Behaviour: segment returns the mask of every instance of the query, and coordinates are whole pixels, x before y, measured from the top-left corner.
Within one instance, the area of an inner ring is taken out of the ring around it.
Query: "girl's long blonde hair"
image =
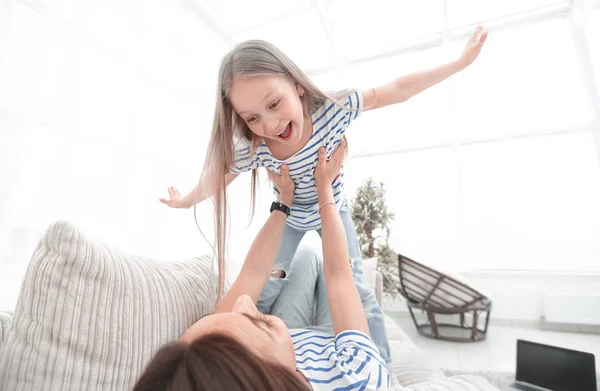
[[[244,120],[237,115],[228,98],[228,94],[235,77],[274,76],[286,77],[304,89],[304,95],[300,96],[305,118],[311,118],[312,112],[327,100],[336,101],[348,92],[341,92],[333,97],[320,90],[292,60],[272,44],[259,40],[250,40],[239,44],[223,58],[219,71],[216,102],[212,130],[200,182],[207,185],[208,194],[212,194],[215,211],[214,217],[216,252],[218,267],[218,287],[217,302],[222,298],[225,279],[225,251],[227,247],[228,228],[227,223],[228,214],[226,174],[230,173],[235,163],[235,140],[246,140],[250,146],[248,153],[251,157],[263,139],[255,135],[248,127]],[[251,187],[251,219],[254,215],[258,174],[257,169],[253,169]]]

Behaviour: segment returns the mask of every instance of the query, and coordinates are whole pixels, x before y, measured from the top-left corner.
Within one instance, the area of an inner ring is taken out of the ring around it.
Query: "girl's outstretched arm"
[[[363,91],[363,110],[367,110],[379,108],[393,104],[404,102],[413,96],[437,84],[465,68],[473,62],[478,56],[487,38],[487,34],[480,25],[472,35],[460,56],[457,60],[426,70],[409,74],[401,77],[385,85]]]
[[[195,204],[199,203],[212,196],[208,190],[208,186],[201,180],[187,195],[183,196],[180,193],[178,189],[172,186],[168,188],[169,198],[159,198],[159,201],[173,208],[190,208]],[[240,174],[234,174],[230,173],[226,175],[226,182],[227,186]]]

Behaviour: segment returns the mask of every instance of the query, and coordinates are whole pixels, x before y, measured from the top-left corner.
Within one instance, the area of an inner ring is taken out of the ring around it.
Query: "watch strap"
[[[287,205],[283,203],[280,201],[274,201],[271,206],[270,211],[272,213],[275,209],[284,213],[289,217],[291,213],[291,208]]]

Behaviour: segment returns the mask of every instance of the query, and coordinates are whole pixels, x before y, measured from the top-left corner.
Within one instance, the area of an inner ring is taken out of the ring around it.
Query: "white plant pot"
[[[365,269],[377,270],[378,260],[377,256],[372,258],[365,259],[362,261],[363,263],[364,270]]]

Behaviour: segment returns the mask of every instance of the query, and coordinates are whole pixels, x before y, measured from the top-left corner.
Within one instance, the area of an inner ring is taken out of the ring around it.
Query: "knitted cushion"
[[[147,363],[161,346],[176,339],[196,320],[212,311],[216,294],[216,278],[212,271],[210,258],[206,257],[176,262],[158,262],[150,259],[126,255],[88,237],[68,222],[60,221],[50,226],[35,250],[24,280],[11,325],[0,348],[0,384],[3,391],[130,390]]]

